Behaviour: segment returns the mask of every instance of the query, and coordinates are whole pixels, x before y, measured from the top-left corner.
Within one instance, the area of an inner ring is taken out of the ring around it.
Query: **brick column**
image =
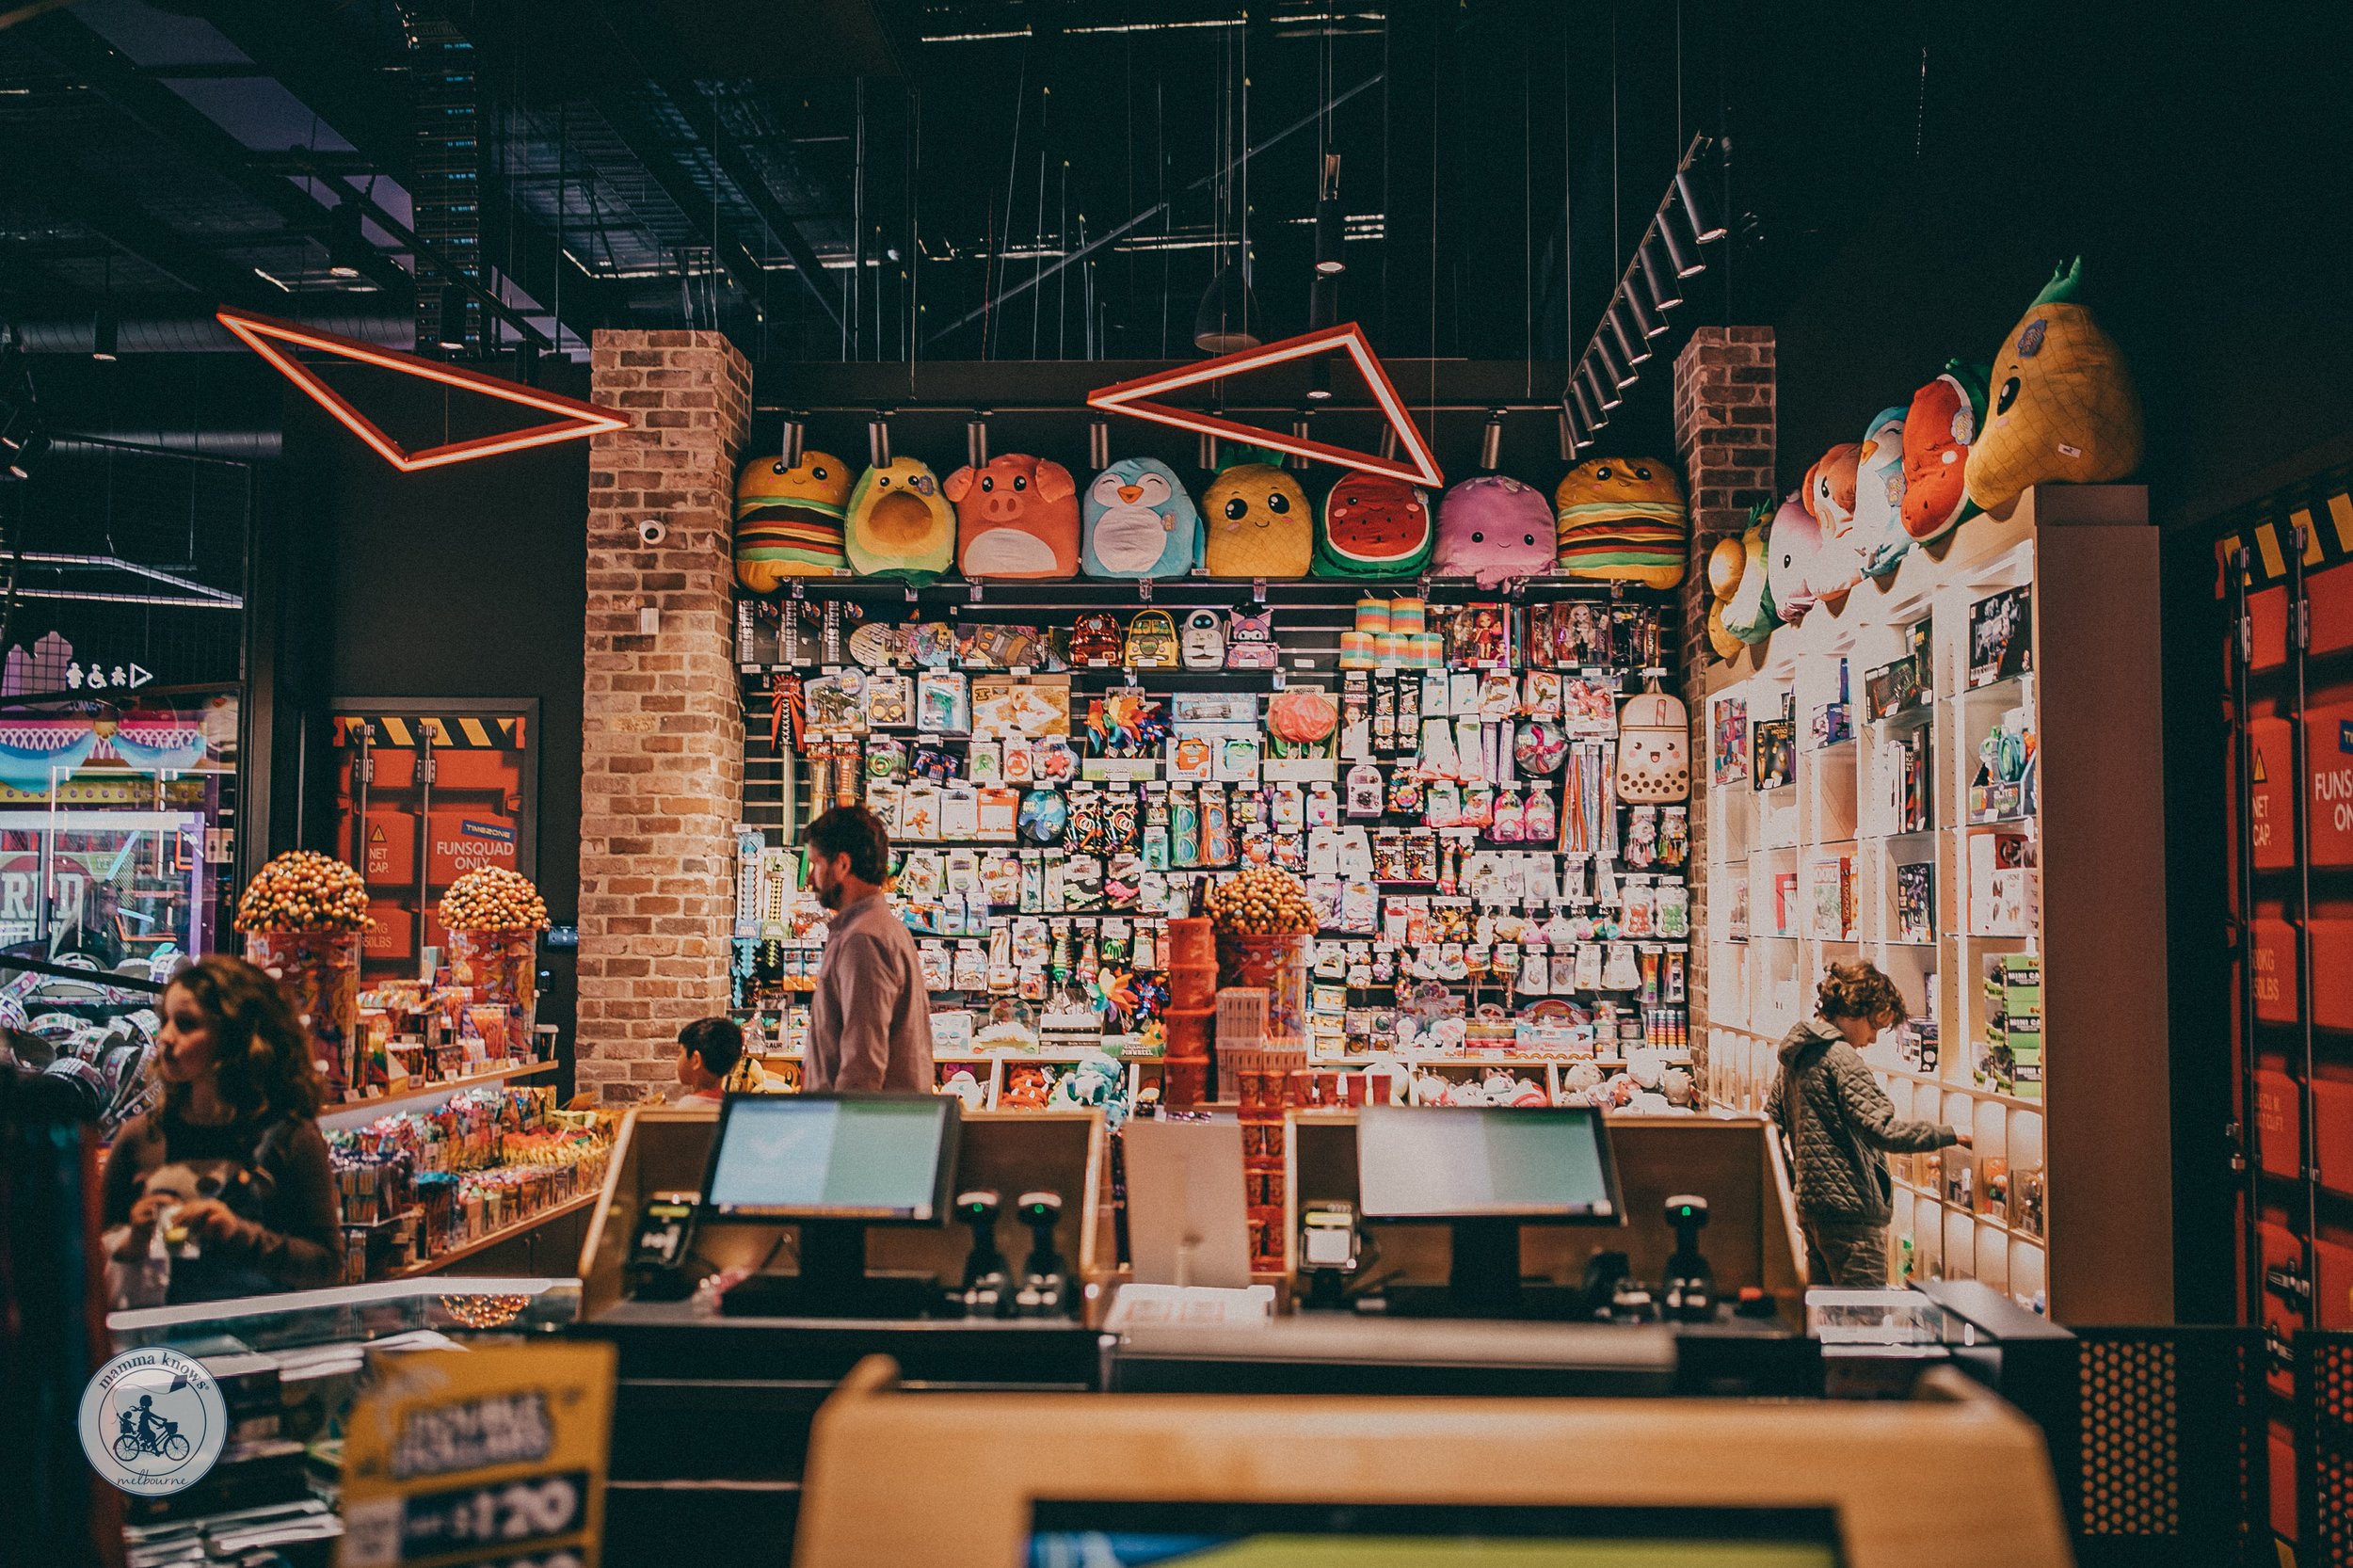
[[[1692,523],[1689,571],[1682,590],[1684,659],[1695,784],[1690,820],[1691,949],[1688,973],[1695,1079],[1706,1092],[1706,966],[1708,920],[1706,791],[1712,788],[1705,691],[1708,672],[1715,661],[1705,632],[1709,596],[1705,569],[1707,557],[1719,538],[1740,536],[1753,510],[1774,493],[1775,350],[1772,329],[1759,327],[1707,327],[1697,329],[1676,360],[1674,377],[1674,438],[1685,469]]]
[[[672,1043],[685,1021],[728,1008],[733,824],[740,816],[744,735],[732,653],[731,516],[734,472],[750,412],[750,369],[718,332],[597,331],[592,347],[593,400],[635,414],[635,428],[593,437],[590,465],[579,916],[577,1082],[610,1102],[632,1102],[673,1076]],[[668,530],[659,546],[647,546],[638,530],[652,519]],[[639,612],[659,611],[659,630],[644,634]]]

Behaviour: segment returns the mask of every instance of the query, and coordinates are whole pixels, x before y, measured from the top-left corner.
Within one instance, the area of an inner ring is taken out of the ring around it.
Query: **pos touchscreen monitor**
[[[703,1194],[704,1219],[766,1222],[833,1220],[864,1223],[938,1224],[946,1214],[953,1173],[959,1101],[947,1096],[729,1095],[722,1111]]]

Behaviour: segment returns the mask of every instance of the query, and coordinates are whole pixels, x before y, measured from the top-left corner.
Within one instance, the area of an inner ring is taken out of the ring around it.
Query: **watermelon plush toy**
[[[1353,471],[1342,475],[1328,494],[1316,544],[1314,571],[1317,576],[1374,580],[1417,576],[1431,559],[1434,543],[1434,516],[1427,491],[1401,479]]]
[[[1964,476],[1969,451],[1981,425],[1986,399],[1986,368],[1950,360],[1939,376],[1916,392],[1904,424],[1902,523],[1909,537],[1925,543],[1942,536],[1977,510],[1966,495]]]
[[[1585,579],[1631,582],[1657,588],[1672,588],[1682,581],[1686,568],[1688,517],[1684,495],[1673,467],[1656,458],[1593,458],[1573,468],[1554,491],[1558,564],[1565,574]]]
[[[739,478],[736,500],[735,559],[738,581],[752,593],[773,592],[789,576],[826,576],[850,565],[844,550],[844,516],[852,487],[852,471],[839,458],[824,452],[805,451],[796,466],[786,467],[779,456],[755,458]]]

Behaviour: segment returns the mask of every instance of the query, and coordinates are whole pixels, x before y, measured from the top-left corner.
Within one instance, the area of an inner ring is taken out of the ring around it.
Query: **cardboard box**
[[[428,881],[432,887],[442,888],[468,872],[493,866],[508,870],[517,870],[519,828],[514,818],[501,812],[466,808],[456,808],[430,812],[430,847],[428,858]]]

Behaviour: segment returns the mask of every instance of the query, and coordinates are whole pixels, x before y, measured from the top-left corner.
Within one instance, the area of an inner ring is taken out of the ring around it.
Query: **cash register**
[[[865,1233],[872,1225],[943,1226],[951,1212],[950,1187],[955,1172],[960,1102],[952,1096],[907,1095],[728,1096],[712,1145],[697,1219],[700,1224],[796,1224],[799,1232],[798,1272],[754,1272],[724,1292],[723,1316],[909,1320],[925,1315],[937,1302],[938,1285],[931,1274],[869,1271]]]
[[[1384,1294],[1385,1310],[1400,1316],[1564,1319],[1580,1316],[1581,1293],[1556,1285],[1522,1283],[1520,1227],[1529,1224],[1617,1226],[1625,1223],[1616,1164],[1601,1112],[1587,1106],[1511,1109],[1367,1107],[1359,1114],[1357,1128],[1359,1210],[1367,1222],[1445,1223],[1451,1230],[1451,1264],[1446,1286],[1391,1283]]]

